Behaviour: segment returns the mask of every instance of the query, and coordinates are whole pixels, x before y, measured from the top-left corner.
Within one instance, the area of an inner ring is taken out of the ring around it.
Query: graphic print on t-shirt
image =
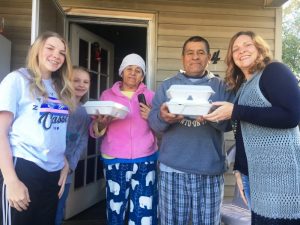
[[[69,111],[68,113],[68,107],[64,105],[61,101],[56,98],[50,97],[47,98],[45,102],[42,103],[40,107],[40,117],[38,121],[42,125],[45,130],[49,130],[51,128],[57,130],[59,129],[59,125],[63,123],[67,123]]]

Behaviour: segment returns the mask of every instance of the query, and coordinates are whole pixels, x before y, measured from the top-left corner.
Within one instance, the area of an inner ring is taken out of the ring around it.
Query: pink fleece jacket
[[[107,128],[106,132],[102,141],[101,148],[101,153],[117,158],[134,159],[149,156],[157,151],[157,143],[155,135],[149,126],[148,121],[142,118],[140,114],[139,104],[137,96],[138,94],[143,93],[145,96],[147,104],[151,104],[154,92],[150,91],[142,82],[130,100],[120,92],[120,87],[122,83],[119,81],[114,84],[112,88],[105,90],[100,97],[100,100],[105,101],[114,101],[128,107],[129,111],[128,115],[123,119],[117,119],[112,121]]]

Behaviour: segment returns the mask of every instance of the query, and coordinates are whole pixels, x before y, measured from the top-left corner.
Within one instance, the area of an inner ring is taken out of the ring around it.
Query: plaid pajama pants
[[[159,203],[160,225],[185,225],[189,224],[198,225],[220,225],[220,211],[224,190],[224,179],[223,175],[219,175],[211,176],[185,173],[167,172],[161,171],[159,174]]]

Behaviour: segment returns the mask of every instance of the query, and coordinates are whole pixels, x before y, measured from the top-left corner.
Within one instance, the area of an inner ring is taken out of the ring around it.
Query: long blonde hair
[[[72,75],[72,65],[70,57],[70,52],[67,44],[63,37],[57,33],[49,31],[46,31],[39,36],[32,45],[29,50],[27,57],[27,67],[31,76],[30,83],[30,91],[32,95],[37,94],[47,98],[48,94],[42,81],[42,75],[40,70],[38,56],[41,49],[45,44],[46,40],[51,37],[55,37],[61,40],[65,46],[65,59],[63,65],[56,71],[52,73],[51,77],[53,81],[54,86],[59,98],[62,102],[68,106],[71,111],[75,109],[74,93],[73,88],[71,83]]]
[[[230,41],[229,44],[226,57],[225,62],[227,65],[225,80],[228,85],[229,89],[236,91],[238,90],[241,85],[245,80],[245,76],[239,67],[234,63],[233,56],[233,50],[232,52],[233,45],[235,41],[238,37],[242,35],[246,35],[250,37],[254,43],[254,46],[257,48],[258,52],[258,56],[254,64],[249,70],[250,73],[254,73],[254,72],[263,70],[266,66],[266,65],[270,63],[272,59],[272,55],[269,46],[262,37],[258,35],[251,31],[240,31],[233,36]]]

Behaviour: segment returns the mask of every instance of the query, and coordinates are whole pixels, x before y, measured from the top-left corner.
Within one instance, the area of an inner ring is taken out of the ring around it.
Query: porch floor
[[[98,203],[79,214],[63,222],[63,225],[106,225],[106,221],[105,206],[106,208],[105,200]]]
[[[105,211],[106,205],[105,200],[98,203],[79,214],[69,219],[64,221],[62,225],[106,225],[106,218]],[[221,223],[221,225],[224,225],[224,223]]]

